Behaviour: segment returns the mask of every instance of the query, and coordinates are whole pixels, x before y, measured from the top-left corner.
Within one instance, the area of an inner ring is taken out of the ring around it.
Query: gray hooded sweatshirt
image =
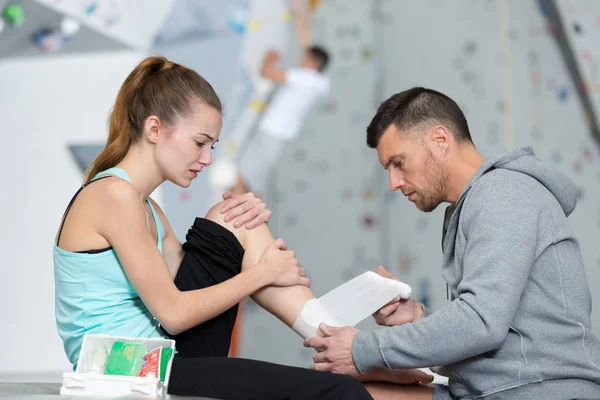
[[[434,398],[488,399],[545,398],[600,398],[600,343],[591,331],[591,299],[579,244],[566,219],[576,207],[577,189],[568,177],[537,160],[530,147],[514,150],[484,162],[468,183],[457,203],[448,208],[444,224],[442,273],[451,292],[451,303],[434,313],[427,312],[420,321],[375,331],[358,333],[351,349],[358,371],[364,373],[376,367],[407,368],[438,366],[434,371],[449,377],[449,388],[434,387]]]

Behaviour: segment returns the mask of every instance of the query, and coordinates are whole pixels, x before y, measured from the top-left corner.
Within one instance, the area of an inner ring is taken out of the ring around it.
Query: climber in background
[[[323,73],[330,59],[326,50],[311,43],[307,15],[299,0],[292,0],[293,10],[296,19],[298,39],[301,46],[303,55],[299,66],[285,70],[278,65],[280,58],[279,53],[273,50],[267,53],[261,72],[262,76],[281,85],[266,109],[258,124],[257,130],[247,145],[242,148],[239,160],[239,172],[235,186],[232,191],[238,195],[250,191],[262,195],[281,154],[287,143],[295,139],[299,134],[304,120],[318,97],[326,95],[330,88],[329,78]]]

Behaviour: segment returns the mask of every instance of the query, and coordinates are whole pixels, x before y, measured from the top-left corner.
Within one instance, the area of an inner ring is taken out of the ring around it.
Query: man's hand
[[[277,66],[280,58],[280,54],[275,50],[269,50],[266,55],[264,61],[261,71],[261,75],[265,78],[269,79],[277,83],[282,84],[286,83],[286,71]]]
[[[275,64],[279,62],[281,57],[279,52],[276,50],[272,49],[267,52],[267,53],[265,57],[265,64],[271,64],[269,65]]]
[[[420,304],[415,301],[414,296],[412,296],[406,300],[399,297],[395,298],[372,315],[377,323],[377,324],[387,326],[395,326],[413,322],[418,320],[422,317],[423,310]],[[378,272],[381,276],[397,280],[391,273],[382,266],[378,266]]]
[[[311,369],[322,371],[326,371],[354,376],[360,375],[353,360],[352,351],[352,345],[354,338],[359,331],[352,327],[332,327],[322,323],[318,326],[325,337],[311,337],[304,340],[304,346],[317,349],[318,353],[313,356],[314,364]]]
[[[227,222],[234,220],[234,227],[239,227],[245,225],[248,230],[258,226],[263,223],[268,223],[271,217],[272,213],[263,201],[250,192],[241,195],[237,195],[228,191],[222,194],[224,201],[220,212],[225,215],[224,220]]]

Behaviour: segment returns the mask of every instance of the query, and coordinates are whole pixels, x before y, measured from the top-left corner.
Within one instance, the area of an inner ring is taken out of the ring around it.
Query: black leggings
[[[362,384],[352,377],[252,360],[227,357],[238,309],[237,305],[218,316],[187,331],[171,337],[176,341],[177,354],[173,362],[168,391],[171,394],[185,396],[202,396],[220,399],[345,399],[372,399]],[[176,286],[183,291],[203,288],[220,283],[240,273],[244,250],[233,233],[220,225],[209,220],[197,218],[186,236],[186,242],[183,246],[184,257],[175,279]]]

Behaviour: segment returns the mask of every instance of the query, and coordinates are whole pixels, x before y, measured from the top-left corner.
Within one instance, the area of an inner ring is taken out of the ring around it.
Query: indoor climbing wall
[[[221,195],[225,189],[223,183],[220,163],[236,156],[241,143],[248,139],[252,127],[260,116],[265,106],[265,101],[272,88],[263,85],[257,90],[257,79],[267,50],[272,49],[280,51],[284,66],[288,61],[287,52],[290,34],[293,30],[291,9],[288,1],[282,0],[259,1],[255,0],[233,0],[216,4],[210,0],[177,0],[156,38],[154,45],[155,50],[171,59],[193,68],[212,84],[224,105],[223,128],[213,156],[213,166],[198,178],[191,187],[184,189],[165,183],[165,201],[169,208],[175,211],[171,216],[171,224],[182,241],[195,216],[203,216],[212,205],[221,200]],[[184,21],[174,26],[170,21]]]
[[[597,142],[593,135],[593,121],[577,88],[582,82],[574,79],[557,36],[561,33],[538,1],[521,2],[517,1],[447,2],[432,0],[413,6],[407,13],[395,2],[382,2],[384,36],[397,38],[384,44],[386,96],[414,85],[427,86],[441,91],[456,99],[466,113],[475,145],[486,156],[492,156],[505,149],[531,145],[539,158],[558,167],[574,179],[580,190],[579,206],[570,219],[581,243],[590,286],[595,287],[600,280],[600,253],[595,242],[600,230],[600,210],[598,206],[600,173]],[[420,213],[402,197],[389,203],[389,260],[397,259],[394,272],[406,276],[422,300],[429,301],[434,309],[444,306],[446,299],[445,284],[440,278],[442,207],[430,215]],[[573,52],[596,111],[598,78],[592,54],[594,41],[600,33],[597,16],[599,10],[590,2],[580,2],[581,8],[574,7],[575,2],[557,2],[557,8],[569,46]],[[408,32],[418,32],[424,21],[436,27],[434,35],[420,35],[417,42]],[[600,326],[600,314],[595,313],[593,324],[597,333]],[[600,303],[600,296],[595,294],[594,303]]]
[[[252,140],[255,129],[266,107],[271,94],[276,87],[276,82],[263,78],[261,73],[266,55],[272,51],[277,53],[280,58],[285,58],[287,52],[290,33],[290,22],[292,18],[292,12],[287,1],[281,0],[272,0],[268,2],[255,0],[249,3],[247,20],[243,28],[243,37],[237,73],[234,76],[234,84],[228,100],[234,107],[233,115],[228,115],[228,125],[220,138],[222,144],[216,153],[216,161],[208,172],[210,184],[213,190],[212,198],[213,202],[221,201],[221,194],[234,186],[237,178],[237,162],[243,149]]]
[[[598,207],[600,171],[598,142],[594,137],[592,116],[578,90],[582,80],[575,80],[557,36],[561,33],[544,8],[536,1],[514,1],[448,2],[429,0],[411,6],[409,12],[396,2],[383,1],[381,14],[384,37],[396,39],[383,44],[386,96],[413,86],[425,86],[442,91],[456,100],[465,112],[475,144],[485,157],[493,156],[506,149],[531,145],[539,158],[552,164],[574,179],[580,190],[579,206],[570,218],[581,244],[590,286],[594,288],[600,280],[600,253],[595,242],[600,230],[600,211]],[[387,259],[396,275],[404,277],[416,289],[417,297],[435,309],[442,307],[447,301],[444,281],[440,277],[441,247],[441,231],[444,207],[440,207],[431,214],[423,214],[401,196],[391,196],[386,211],[389,223],[386,236],[389,240]],[[557,8],[569,46],[574,53],[584,81],[593,98],[592,111],[598,110],[595,87],[598,83],[593,58],[593,44],[600,32],[598,21],[598,7],[589,2],[581,2],[579,8],[569,1],[558,2]],[[419,35],[425,20],[428,27],[435,27],[432,34]],[[600,326],[600,313],[592,316],[594,330],[598,333]],[[594,303],[600,303],[600,295],[595,293]]]
[[[544,11],[550,24],[549,26],[560,48],[561,52],[581,101],[590,135],[600,147],[600,131],[598,117],[600,109],[600,71],[598,61],[598,53],[595,44],[600,35],[600,16],[598,10],[598,3],[591,1],[582,1],[576,2],[560,0],[556,0],[548,5],[540,0],[540,4],[545,4]]]
[[[265,55],[268,50],[275,50],[283,54],[288,47],[289,27],[289,23],[293,17],[287,1],[282,0],[278,0],[266,2],[255,0],[250,2],[249,9],[249,18],[245,27],[243,47],[240,56],[240,63],[248,72],[253,78],[259,77]]]
[[[598,203],[600,174],[598,146],[590,133],[590,121],[556,37],[556,27],[536,1],[455,1],[429,0],[411,3],[410,9],[402,2],[384,1],[358,2],[349,7],[345,1],[325,0],[313,24],[314,38],[331,50],[333,58],[329,73],[332,79],[332,93],[311,114],[304,127],[302,136],[287,149],[267,201],[274,211],[271,227],[275,235],[284,237],[295,251],[312,279],[315,294],[320,295],[366,269],[374,269],[380,262],[413,287],[416,298],[436,310],[446,305],[446,287],[441,275],[441,233],[444,205],[428,215],[420,212],[402,196],[389,192],[386,172],[379,165],[375,151],[365,146],[365,129],[380,102],[394,93],[415,86],[426,86],[443,92],[457,100],[467,116],[474,142],[482,154],[488,157],[519,146],[531,145],[538,156],[570,175],[580,188],[580,205],[570,218],[582,246],[590,286],[595,288],[600,280],[600,252],[595,242],[600,232],[600,209]],[[311,350],[302,349],[300,339],[280,323],[250,302],[246,308],[241,355],[297,365],[310,365]],[[584,77],[591,86],[591,95],[595,97],[594,40],[600,32],[597,16],[588,9],[574,7],[572,2],[559,2],[557,6]],[[600,327],[600,315],[596,313],[592,325],[596,333]],[[359,325],[363,330],[375,327],[371,320]],[[600,305],[600,296],[595,293],[594,302]],[[580,4],[595,9],[590,2]]]
[[[140,7],[140,2],[133,0],[36,0],[35,1],[83,23],[90,28],[131,48],[138,50],[148,50],[175,0],[159,1],[154,1],[144,7]]]
[[[326,45],[331,54],[331,62],[327,70],[332,86],[331,94],[316,104],[305,123],[300,138],[286,148],[266,202],[275,212],[270,226],[275,236],[281,236],[296,253],[312,281],[312,289],[318,297],[336,286],[366,270],[375,268],[379,258],[379,239],[382,175],[373,151],[365,146],[364,130],[375,103],[374,93],[373,24],[368,16],[372,13],[370,1],[353,2],[351,7],[346,1],[321,1],[316,16],[311,17],[311,31],[314,43]],[[305,367],[311,363],[312,350],[303,348],[301,338],[249,300],[245,308],[241,356],[271,360]],[[300,52],[291,45],[291,60],[299,60]]]
[[[564,35],[572,51],[573,61],[579,71],[580,81],[570,83],[569,92],[572,96],[558,102],[571,111],[570,115],[560,116],[555,108],[557,101],[549,98],[544,102],[544,128],[548,134],[547,145],[551,149],[545,158],[553,162],[572,176],[579,187],[579,204],[571,219],[582,247],[588,280],[592,293],[593,300],[592,327],[595,334],[600,335],[600,314],[597,310],[600,306],[600,250],[597,244],[597,239],[600,235],[600,170],[600,136],[598,130],[600,111],[600,75],[599,71],[600,53],[597,44],[600,39],[600,8],[597,2],[588,0],[575,2],[563,0],[556,0],[556,6],[561,16]],[[585,108],[586,103],[576,96],[575,86],[588,98],[590,109]],[[561,71],[548,68],[547,80],[556,79],[553,74],[560,76]]]

